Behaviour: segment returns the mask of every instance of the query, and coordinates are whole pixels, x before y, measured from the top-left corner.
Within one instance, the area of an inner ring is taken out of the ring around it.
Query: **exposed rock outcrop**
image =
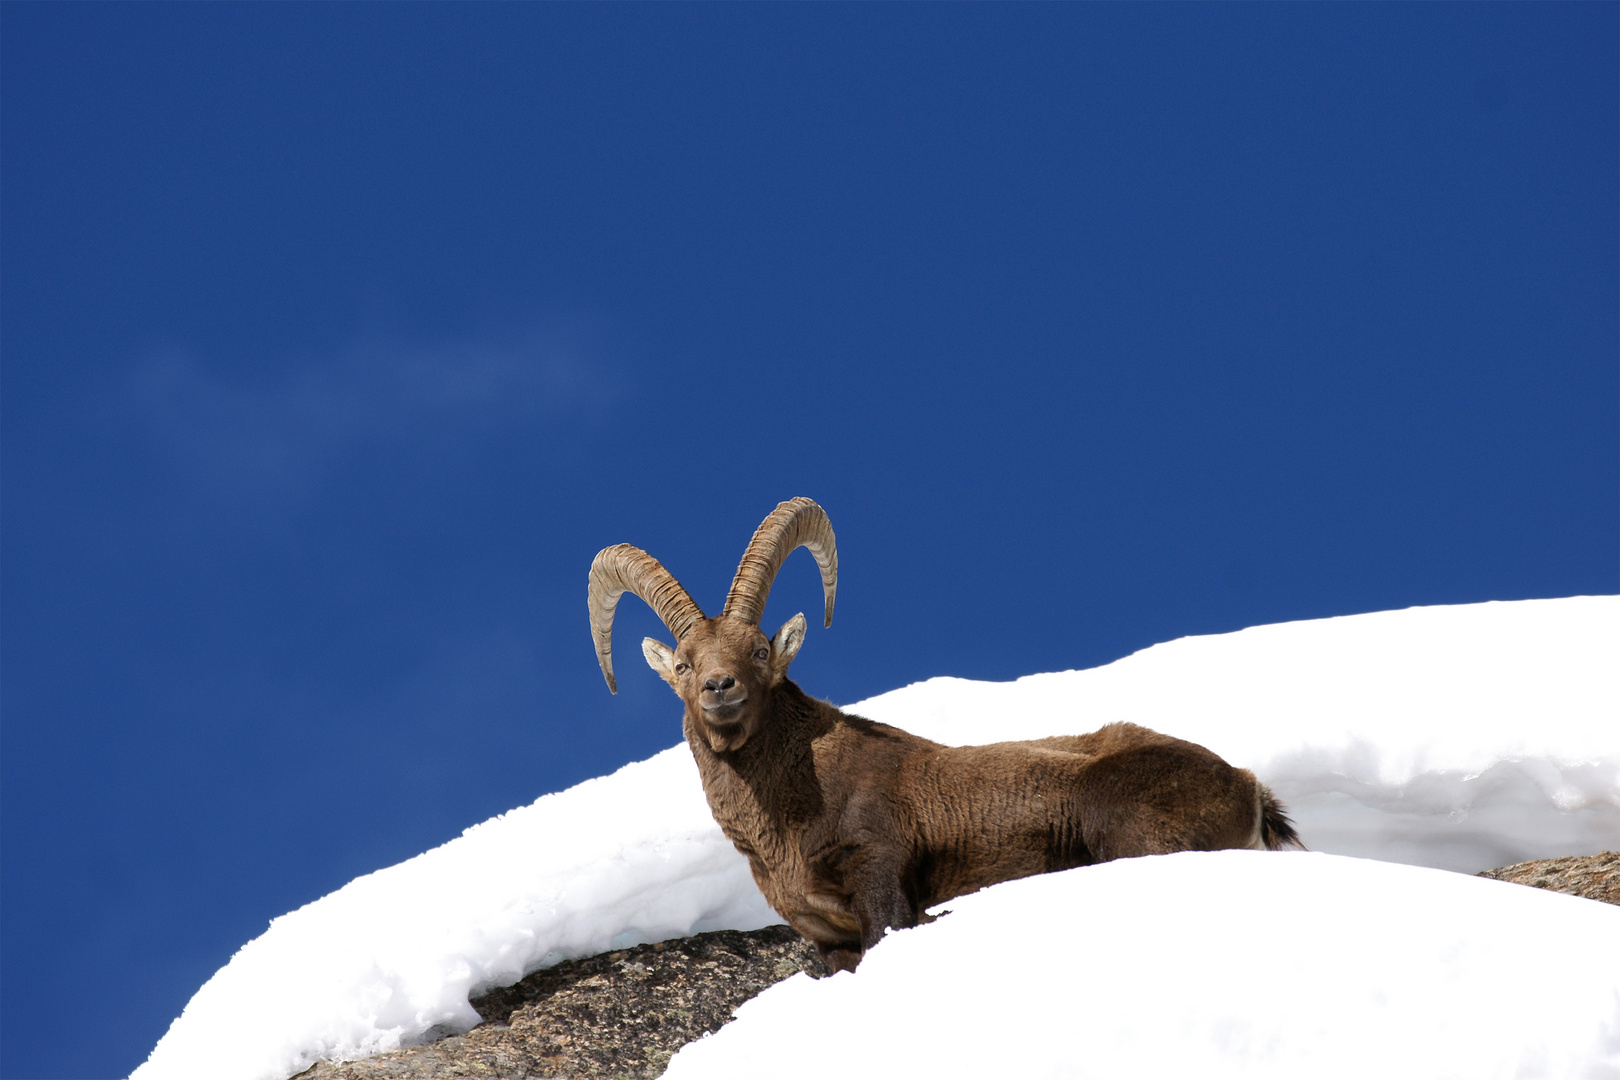
[[[720,931],[563,962],[471,1002],[485,1022],[465,1035],[337,1066],[318,1064],[298,1080],[422,1080],[445,1077],[479,1077],[488,1080],[530,1080],[534,1078],[650,1078],[660,1076],[675,1050],[730,1021],[733,1009],[771,985],[802,970],[818,976],[827,973],[811,944],[790,928],[778,925],[751,932]]]
[[[1532,886],[1620,905],[1620,852],[1606,851],[1595,855],[1563,857],[1525,862],[1483,872],[1479,876]]]

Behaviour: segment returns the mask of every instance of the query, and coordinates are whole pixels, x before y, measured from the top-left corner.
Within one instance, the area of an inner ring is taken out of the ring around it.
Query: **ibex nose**
[[[730,675],[708,678],[704,684],[704,689],[713,692],[725,692],[737,684],[735,678]]]

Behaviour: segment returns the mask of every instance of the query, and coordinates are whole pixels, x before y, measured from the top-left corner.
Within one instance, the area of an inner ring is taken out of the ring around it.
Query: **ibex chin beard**
[[[742,723],[712,724],[705,721],[702,726],[703,736],[710,747],[717,755],[741,748],[746,742],[749,734]]]

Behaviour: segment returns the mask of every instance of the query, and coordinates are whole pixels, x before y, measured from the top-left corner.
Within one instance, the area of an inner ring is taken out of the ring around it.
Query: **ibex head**
[[[770,694],[786,677],[787,668],[803,643],[806,625],[802,612],[789,619],[771,640],[758,627],[771,585],[785,558],[800,545],[808,548],[820,567],[825,599],[825,625],[830,626],[836,589],[837,564],[834,534],[825,512],[812,500],[800,497],[782,503],[761,523],[745,552],[720,615],[709,619],[668,571],[645,551],[624,543],[599,552],[590,570],[588,602],[599,662],[611,692],[616,692],[611,653],[612,621],[621,595],[629,591],[649,604],[677,639],[674,647],[646,637],[642,651],[650,666],[672,686],[685,705],[689,719],[717,754],[739,749],[759,729]]]

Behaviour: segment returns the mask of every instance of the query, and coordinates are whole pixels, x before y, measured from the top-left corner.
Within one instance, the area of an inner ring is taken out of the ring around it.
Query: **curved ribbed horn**
[[[613,621],[620,596],[628,591],[644,600],[660,618],[679,642],[704,615],[683,587],[658,561],[641,549],[628,543],[602,549],[594,559],[589,573],[588,604],[592,633],[600,665],[611,692],[616,693],[616,683],[612,666],[611,646]]]
[[[799,497],[781,503],[760,525],[745,551],[725,603],[723,614],[742,617],[755,626],[759,625],[774,578],[788,555],[801,545],[809,549],[820,569],[825,599],[825,625],[830,626],[834,604],[837,576],[837,559],[834,533],[826,514],[818,504],[807,498]]]

